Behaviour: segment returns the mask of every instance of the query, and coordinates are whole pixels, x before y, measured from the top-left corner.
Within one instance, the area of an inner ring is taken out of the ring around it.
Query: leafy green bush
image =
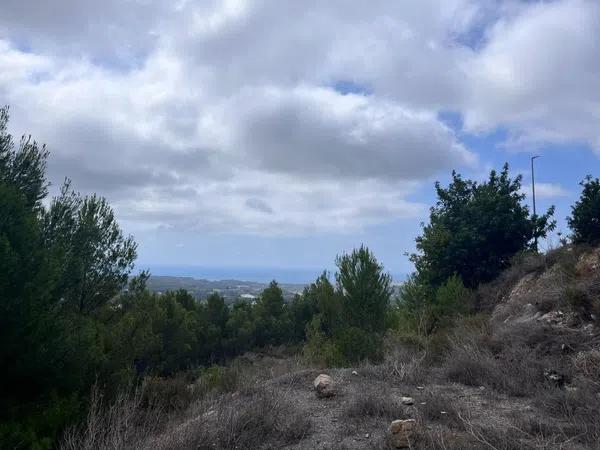
[[[573,232],[572,237],[574,243],[585,243],[595,245],[600,243],[600,179],[594,179],[588,175],[580,184],[583,188],[580,198],[572,207],[572,212],[571,216],[567,218],[568,223]]]
[[[412,330],[421,335],[430,334],[439,329],[451,325],[455,318],[466,313],[470,310],[471,296],[470,290],[465,287],[458,275],[453,275],[435,289],[420,280],[418,276],[412,275],[401,288],[397,306],[405,328]]]

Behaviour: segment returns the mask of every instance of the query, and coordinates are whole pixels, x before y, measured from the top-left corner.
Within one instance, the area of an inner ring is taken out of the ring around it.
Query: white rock
[[[395,420],[391,423],[390,427],[390,431],[392,439],[392,443],[395,448],[408,448],[412,446],[412,440],[414,436],[416,425],[416,419],[407,419],[405,420]]]
[[[401,401],[404,405],[413,405],[414,403],[414,399],[411,397],[403,397],[402,396]]]
[[[319,374],[315,379],[313,383],[314,388],[318,396],[323,398],[335,396],[335,391],[333,379],[329,375],[323,374]]]

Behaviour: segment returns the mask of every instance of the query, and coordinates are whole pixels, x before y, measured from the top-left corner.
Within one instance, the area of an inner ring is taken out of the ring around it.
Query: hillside
[[[405,444],[411,448],[468,449],[589,449],[600,448],[600,329],[600,251],[565,247],[544,255],[523,257],[493,282],[480,287],[474,294],[480,314],[457,320],[453,326],[429,337],[398,333],[389,334],[385,342],[385,356],[382,364],[330,369],[306,365],[301,357],[278,354],[250,354],[237,358],[230,366],[195,377],[190,375],[170,380],[151,379],[140,394],[121,399],[106,416],[93,409],[86,430],[67,439],[63,448],[129,448],[134,449],[227,448],[354,449],[395,447],[388,428],[395,419],[416,419],[416,425]],[[314,394],[313,381],[322,372],[333,377],[335,395],[324,399]],[[124,416],[135,426],[124,426]],[[146,406],[161,404],[157,410]]]
[[[185,289],[197,299],[206,299],[212,292],[217,292],[224,297],[225,301],[230,304],[233,303],[242,296],[249,299],[256,298],[268,285],[268,283],[234,280],[221,280],[215,281],[188,277],[160,276],[152,275],[147,282],[147,288],[154,292],[158,292],[175,291],[179,289]],[[279,285],[286,301],[291,300],[295,294],[302,292],[305,285],[301,284],[281,283]]]

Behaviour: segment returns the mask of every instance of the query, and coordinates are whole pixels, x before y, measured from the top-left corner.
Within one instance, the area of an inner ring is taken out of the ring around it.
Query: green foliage
[[[347,326],[339,329],[334,337],[334,343],[345,363],[355,364],[367,360],[374,362],[380,362],[383,357],[383,338],[382,334],[372,332],[363,328],[352,326]]]
[[[289,325],[287,318],[284,314],[284,300],[282,292],[276,281],[272,281],[267,288],[265,288],[257,300],[255,308],[255,318],[256,322],[255,333],[256,344],[260,347],[271,345],[277,345],[285,341],[286,336],[289,331]]]
[[[315,316],[311,322],[307,325],[307,340],[303,349],[303,353],[307,360],[313,363],[329,367],[343,366],[346,362],[342,354],[333,339],[325,334],[322,329],[320,317]]]
[[[304,350],[305,356],[311,361],[332,366],[337,366],[367,360],[378,361],[382,355],[382,336],[386,329],[391,291],[391,277],[383,272],[383,268],[368,249],[362,246],[351,253],[340,256],[336,260],[339,271],[336,273],[337,289],[332,286],[325,272],[312,285],[305,289],[304,295],[316,311],[307,329],[307,343]]]
[[[530,216],[528,207],[523,204],[524,196],[521,192],[521,176],[510,178],[507,163],[499,174],[492,170],[487,181],[482,183],[464,179],[454,171],[449,188],[442,188],[440,184],[436,183],[438,201],[430,211],[430,223],[423,228],[423,234],[416,239],[418,253],[410,256],[423,283],[438,287],[454,274],[459,275],[467,287],[474,288],[480,283],[492,280],[504,269],[508,267],[511,257],[520,251],[531,248],[535,238],[545,237],[554,227],[556,223],[550,219],[554,211],[553,207],[541,216]]]
[[[58,287],[70,308],[82,314],[95,311],[118,293],[126,283],[128,274],[131,270],[136,256],[136,245],[132,237],[124,237],[122,232],[116,221],[112,210],[105,199],[95,196],[83,197],[71,191],[68,180],[61,190],[61,195],[53,200],[49,209],[43,213],[44,235],[46,245],[60,262],[59,266],[62,270]]]
[[[41,147],[29,137],[23,137],[16,149],[12,136],[6,131],[9,118],[8,107],[0,108],[0,183],[12,186],[18,190],[24,197],[25,205],[30,209],[40,209],[42,199],[46,198],[48,184],[45,177],[46,161],[48,154],[45,145]]]
[[[383,268],[377,261],[372,253],[366,247],[362,246],[350,254],[346,254],[336,259],[338,270],[336,277],[337,284],[343,295],[343,307],[344,317],[348,325],[359,328],[371,333],[382,333],[385,329],[385,313],[389,305],[391,294],[391,277],[383,272]]]
[[[568,224],[572,231],[572,239],[575,244],[584,243],[595,245],[600,244],[600,179],[587,176],[580,184],[583,188],[580,198],[572,207],[572,212],[571,216],[567,218]]]
[[[229,355],[238,353],[242,353],[255,347],[256,345],[256,322],[254,319],[254,309],[251,303],[241,300],[235,303],[232,307],[226,327],[226,347]]]
[[[451,321],[454,317],[465,314],[469,311],[470,307],[469,303],[470,297],[470,291],[464,285],[461,279],[458,275],[454,275],[446,280],[435,292],[435,300],[431,308],[431,316],[435,326],[440,326]]]
[[[456,275],[449,278],[436,289],[423,283],[414,273],[401,287],[397,305],[402,324],[407,329],[415,332],[419,335],[428,335],[440,329],[450,325],[455,318],[470,311],[471,292],[464,285],[460,277]]]

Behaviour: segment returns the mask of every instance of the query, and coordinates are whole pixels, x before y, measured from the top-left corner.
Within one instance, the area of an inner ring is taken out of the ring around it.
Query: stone
[[[414,399],[411,397],[406,396],[401,398],[401,402],[405,405],[413,405],[414,403]]]
[[[323,374],[319,374],[315,379],[313,383],[314,388],[318,396],[322,398],[326,398],[331,397],[335,395],[335,389],[333,379],[329,375]]]
[[[358,375],[357,371],[355,370],[353,370],[352,373],[352,375]]]
[[[390,427],[391,439],[392,445],[396,448],[410,448],[412,445],[412,441],[414,437],[416,426],[416,419],[406,419],[404,420],[395,420],[391,423]]]
[[[556,371],[551,369],[548,369],[544,370],[544,376],[546,380],[559,387],[563,386],[565,381],[564,376]]]

